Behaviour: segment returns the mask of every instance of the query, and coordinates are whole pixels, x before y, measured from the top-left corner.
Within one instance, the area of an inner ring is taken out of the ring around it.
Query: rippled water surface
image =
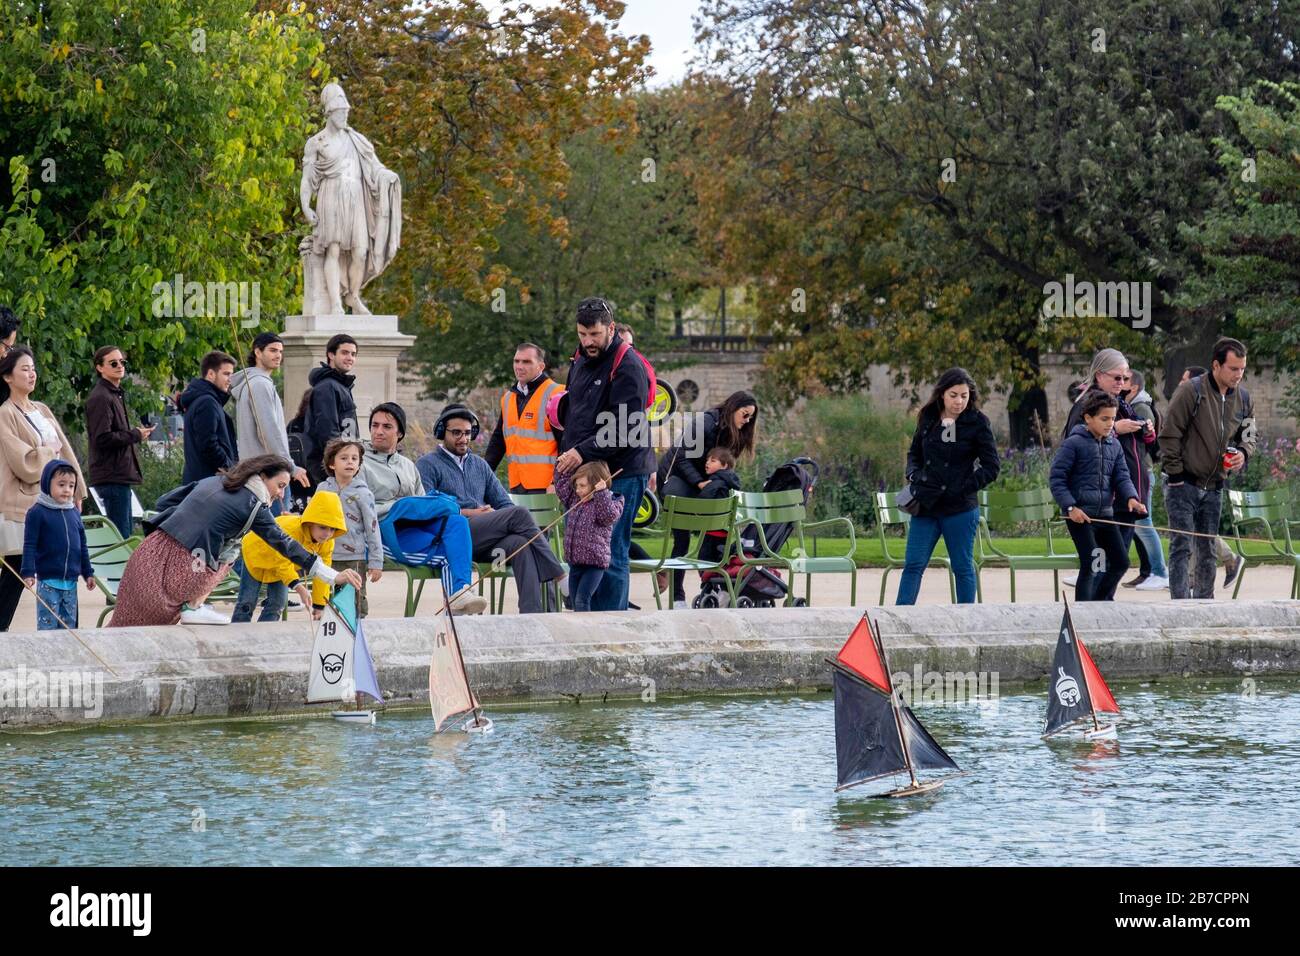
[[[494,711],[497,732],[483,739],[433,734],[431,719],[418,713],[382,715],[374,728],[323,720],[227,723],[0,736],[0,864],[499,864],[632,863],[733,864],[1293,864],[1300,860],[1300,682],[1258,678],[1251,695],[1237,681],[1114,685],[1125,716],[1118,744],[1040,741],[1045,689],[1004,696],[995,705],[916,706],[918,716],[968,773],[929,795],[901,802],[872,798],[872,784],[836,795],[831,695],[695,699]]]

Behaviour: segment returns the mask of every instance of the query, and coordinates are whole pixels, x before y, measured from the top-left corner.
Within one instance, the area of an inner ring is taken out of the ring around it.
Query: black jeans
[[[698,488],[689,484],[679,476],[673,475],[666,480],[661,491],[661,500],[671,496],[694,498],[698,496]],[[692,533],[685,531],[673,531],[673,546],[669,556],[678,557],[686,555],[689,550],[692,537]],[[674,602],[685,600],[685,571],[672,571],[672,589]]]
[[[1080,568],[1075,587],[1076,601],[1113,600],[1118,582],[1129,567],[1128,551],[1121,528],[1108,524],[1078,523],[1067,519],[1066,524],[1079,556]]]
[[[22,554],[6,555],[3,560],[10,570],[0,569],[0,631],[8,631],[20,599],[25,589],[19,574],[22,563]]]

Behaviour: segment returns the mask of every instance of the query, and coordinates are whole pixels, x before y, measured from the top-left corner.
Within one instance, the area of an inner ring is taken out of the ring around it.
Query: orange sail
[[[454,717],[474,710],[478,707],[478,703],[469,685],[455,631],[444,608],[434,620],[435,634],[429,673],[429,692],[431,708],[435,723],[435,731],[441,731],[444,723]]]
[[[869,622],[865,613],[836,657],[838,663],[887,695],[891,693],[892,687],[887,671],[872,634]]]
[[[1116,714],[1120,713],[1117,703],[1094,662],[1083,641],[1076,634],[1075,638],[1089,694],[1094,710],[1099,713],[1109,713]]]

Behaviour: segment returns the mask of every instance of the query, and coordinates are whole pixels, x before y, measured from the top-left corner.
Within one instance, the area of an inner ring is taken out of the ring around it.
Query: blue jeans
[[[123,538],[129,537],[133,531],[133,525],[131,495],[131,486],[122,484],[103,484],[94,486],[103,503],[105,514],[116,527]]]
[[[941,517],[919,515],[911,518],[907,536],[904,567],[896,600],[896,605],[912,605],[916,603],[922,576],[941,536],[944,540],[952,567],[958,603],[974,603],[977,594],[975,565],[973,556],[974,544],[978,524],[979,510],[975,509]]]
[[[1141,542],[1150,563],[1151,575],[1164,578],[1168,578],[1168,569],[1166,565],[1160,535],[1155,530],[1150,514],[1152,507],[1153,484],[1149,481],[1144,503],[1149,514],[1135,522],[1135,535]]]
[[[240,586],[234,612],[231,619],[233,623],[251,622],[253,610],[259,599],[263,583],[256,580],[241,562],[240,573]],[[287,604],[288,592],[288,585],[279,581],[266,583],[266,597],[258,618],[258,622],[279,621]]]
[[[36,590],[40,600],[37,604],[37,616],[38,630],[55,630],[78,627],[78,596],[76,588],[66,590],[53,587],[46,583],[38,581]]]
[[[605,573],[605,568],[583,565],[571,565],[569,572],[570,594],[574,611],[591,611],[592,598]]]
[[[621,516],[612,529],[611,542],[611,562],[592,598],[591,610],[626,610],[628,605],[629,583],[629,551],[633,521],[638,507],[648,485],[648,475],[615,478],[610,487],[612,494],[623,496],[624,506]]]

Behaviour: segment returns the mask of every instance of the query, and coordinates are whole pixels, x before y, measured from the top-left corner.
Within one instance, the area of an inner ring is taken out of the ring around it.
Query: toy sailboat
[[[443,607],[434,619],[434,638],[429,673],[429,698],[436,732],[441,732],[450,719],[467,714],[471,716],[459,728],[467,733],[489,734],[494,728],[493,722],[482,714],[480,705],[470,687],[454,622],[454,616],[444,601]]]
[[[917,770],[951,770],[960,772],[960,768],[923,727],[909,708],[901,703],[893,687],[889,668],[879,634],[865,613],[834,661],[828,660],[833,668],[837,764],[837,792],[872,780],[907,772],[911,784],[879,795],[892,798],[912,796],[935,790],[947,780],[947,776],[918,782]]]
[[[356,703],[356,709],[333,711],[331,715],[337,720],[374,725],[376,719],[375,711],[360,708],[360,695],[364,693],[380,703],[382,699],[373,663],[356,610],[356,592],[351,586],[346,585],[337,591],[324,610],[318,623],[312,650],[307,697],[309,703],[332,701]]]
[[[1098,719],[1098,714],[1120,714],[1118,705],[1084,644],[1075,631],[1067,601],[1065,606],[1049,680],[1048,704],[1043,737],[1047,738],[1082,721],[1091,719],[1091,727],[1084,726],[1084,739],[1112,739],[1117,737],[1116,723],[1102,724]]]

